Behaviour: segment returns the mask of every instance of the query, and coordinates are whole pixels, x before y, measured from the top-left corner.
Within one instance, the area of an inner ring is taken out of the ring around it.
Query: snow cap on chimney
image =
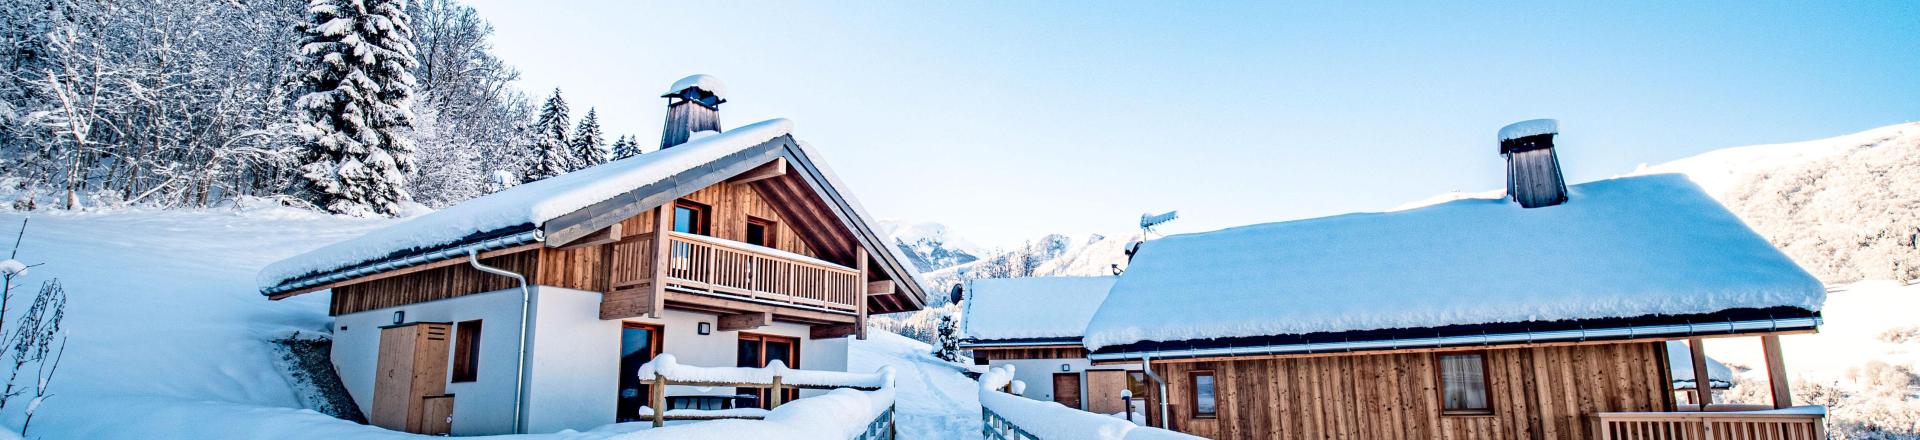
[[[668,110],[661,140],[660,149],[669,148],[689,141],[693,133],[703,131],[721,131],[717,110],[720,104],[727,102],[724,98],[725,86],[718,78],[703,74],[696,74],[680,79],[671,85],[667,93],[660,96],[668,99]]]
[[[1567,200],[1567,192],[1562,171],[1558,162],[1553,139],[1559,132],[1558,121],[1551,119],[1535,119],[1509,124],[1498,131],[1500,153],[1507,161],[1507,189],[1509,197],[1524,208],[1533,208],[1559,205]]]

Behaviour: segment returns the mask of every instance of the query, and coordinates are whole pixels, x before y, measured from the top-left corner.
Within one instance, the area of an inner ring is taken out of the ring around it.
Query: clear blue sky
[[[1183,217],[1171,230],[1190,231],[1390,207],[1444,191],[1497,189],[1504,179],[1493,136],[1502,124],[1548,116],[1562,120],[1561,154],[1573,182],[1589,181],[1720,147],[1824,138],[1920,118],[1920,2],[1717,4],[1689,2],[1507,5],[1432,3],[1315,6],[1215,2],[1121,3],[1063,2],[864,2],[796,3],[571,1],[542,2],[482,0],[473,3],[496,27],[497,52],[524,72],[521,88],[539,96],[562,87],[578,116],[596,106],[611,136],[631,133],[656,143],[668,83],[693,72],[717,75],[731,87],[721,117],[728,128],[779,116],[795,120],[796,136],[815,145],[875,216],[944,223],[986,245],[1007,245],[1050,232],[1129,231],[1141,212],[1180,209]]]

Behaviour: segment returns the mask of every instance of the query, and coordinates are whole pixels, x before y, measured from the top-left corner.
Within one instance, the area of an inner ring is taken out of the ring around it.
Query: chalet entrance
[[[616,421],[625,422],[642,420],[638,412],[651,396],[652,386],[644,383],[638,377],[638,369],[661,353],[662,346],[662,335],[661,326],[628,322],[623,324],[621,331],[621,351],[619,371],[619,390],[616,413]]]
[[[385,428],[413,433],[436,435],[448,433],[452,430],[447,417],[452,414],[453,396],[445,393],[451,326],[446,323],[412,323],[384,327],[380,330],[371,424]]]
[[[1079,373],[1054,373],[1053,378],[1053,395],[1054,401],[1068,407],[1077,409],[1082,408],[1080,382]]]
[[[797,338],[769,335],[752,334],[742,332],[738,338],[737,367],[762,368],[777,360],[791,368],[799,368],[799,342]],[[752,396],[751,406],[771,409],[769,389],[741,388],[739,394]],[[782,402],[798,399],[798,389],[783,390]]]

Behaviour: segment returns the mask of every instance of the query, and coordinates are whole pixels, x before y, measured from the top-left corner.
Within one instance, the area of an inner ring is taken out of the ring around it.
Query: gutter
[[[1167,382],[1152,369],[1151,360],[1151,354],[1142,354],[1140,357],[1142,368],[1146,375],[1158,384],[1159,399],[1160,428],[1170,430],[1169,423],[1170,416],[1169,412],[1169,398]],[[1131,408],[1125,408],[1126,411],[1131,412]]]
[[[513,433],[517,434],[522,433],[523,405],[526,371],[527,343],[527,334],[530,317],[530,290],[526,277],[521,274],[485,265],[480,262],[477,249],[469,247],[466,251],[470,265],[476,269],[487,273],[514,278],[518,283],[522,294],[520,307],[521,315],[519,329],[514,406]]]
[[[1270,345],[1262,346],[1100,353],[1091,354],[1088,358],[1095,361],[1110,360],[1127,360],[1135,357],[1154,356],[1165,358],[1184,358],[1230,356],[1330,353],[1421,348],[1430,348],[1618,339],[1667,338],[1815,329],[1824,322],[1821,317],[1812,317],[1659,325],[1631,326],[1610,328],[1566,330],[1537,332],[1533,331],[1423,338]]]
[[[463,245],[443,249],[393,257],[378,262],[355,265],[352,269],[335,271],[324,275],[290,282],[284,281],[274,286],[261,289],[261,293],[267,296],[379,273],[406,267],[455,258],[477,251],[481,252],[501,249],[544,240],[544,234],[537,227],[528,231],[477,241]]]

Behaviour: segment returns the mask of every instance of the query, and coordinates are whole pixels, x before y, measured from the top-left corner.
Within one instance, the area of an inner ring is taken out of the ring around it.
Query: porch
[[[762,246],[693,234],[669,231],[663,234],[649,233],[617,240],[610,247],[610,290],[602,304],[601,319],[613,319],[651,314],[666,307],[719,314],[722,329],[755,327],[773,319],[816,325],[821,332],[845,334],[857,331],[856,325],[865,319],[868,294],[886,294],[896,290],[892,281],[868,282],[865,250],[858,251],[859,267],[847,267],[816,258]]]
[[[1772,402],[1768,404],[1719,403],[1715,401],[1703,338],[1687,339],[1688,365],[1670,366],[1670,371],[1689,370],[1693,379],[1692,403],[1678,404],[1674,412],[1603,412],[1594,415],[1595,438],[1606,440],[1808,440],[1825,439],[1825,408],[1817,405],[1793,406],[1779,334],[1759,335]],[[1669,381],[1669,395],[1681,394],[1677,381]]]

